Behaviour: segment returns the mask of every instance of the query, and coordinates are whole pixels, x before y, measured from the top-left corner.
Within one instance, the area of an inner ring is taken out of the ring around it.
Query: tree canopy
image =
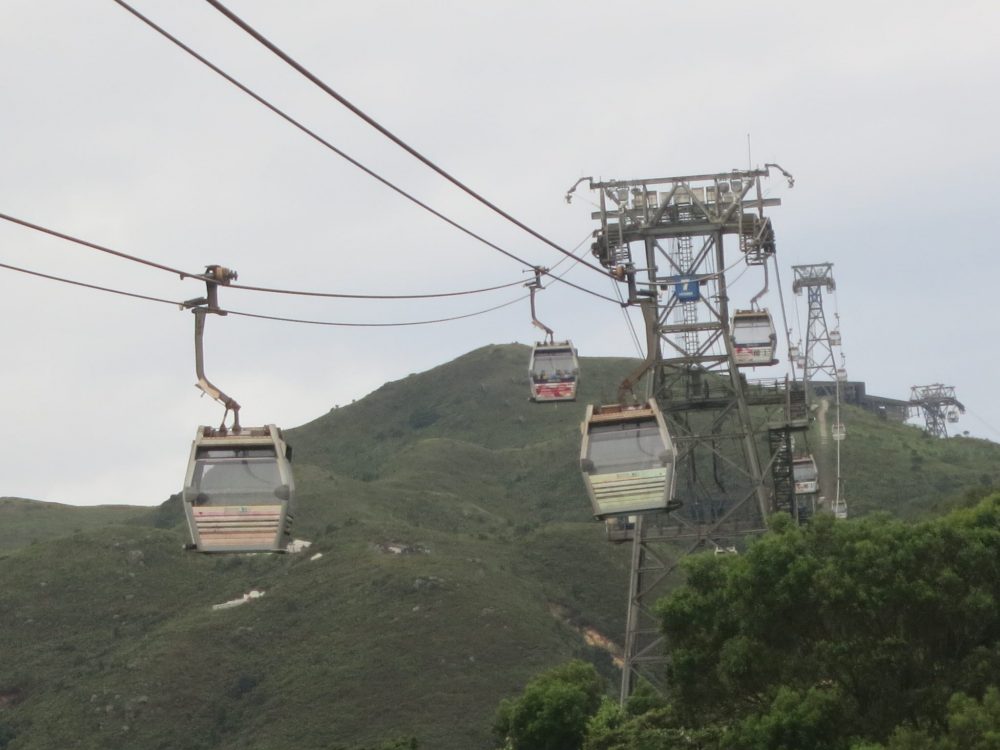
[[[773,519],[772,531],[739,556],[696,555],[685,560],[686,582],[657,604],[666,642],[670,695],[664,698],[638,693],[623,710],[609,700],[594,706],[584,734],[563,734],[563,744],[545,744],[534,734],[533,744],[511,744],[514,750],[549,748],[596,750],[849,750],[1000,750],[1000,549],[1000,495],[994,494],[975,506],[912,525],[881,515],[846,521],[821,516],[799,529],[786,516]],[[554,715],[537,707],[553,706],[561,692],[545,681],[530,685],[521,699],[506,707],[507,726],[514,726],[514,707],[535,717]]]
[[[584,737],[588,720],[599,708],[605,688],[604,682],[592,665],[575,660],[543,673],[528,684],[520,697],[503,701],[498,710],[493,732],[509,750],[563,750],[580,747]]]
[[[944,728],[949,702],[955,692],[982,697],[1000,667],[1000,499],[995,496],[977,506],[922,523],[908,524],[880,515],[843,523],[824,515],[802,529],[779,517],[772,533],[754,543],[745,555],[719,558],[704,556],[689,558],[687,583],[658,604],[668,647],[674,704],[682,721],[697,724],[705,720],[741,722],[746,747],[803,747],[802,732],[816,734],[815,748],[845,748],[850,737],[885,740],[898,725],[909,723]]]

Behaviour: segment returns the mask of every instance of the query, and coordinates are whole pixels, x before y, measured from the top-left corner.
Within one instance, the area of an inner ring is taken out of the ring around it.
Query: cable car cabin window
[[[270,447],[249,447],[245,448],[202,448],[198,450],[193,480],[193,487],[210,495],[221,494],[259,495],[273,498],[274,491],[282,482],[274,449]]]
[[[734,326],[733,335],[733,340],[738,344],[750,344],[755,343],[770,344],[774,333],[769,319],[765,317],[760,319],[750,320],[738,320]]]
[[[659,468],[663,466],[662,455],[665,449],[658,425],[654,422],[626,422],[622,423],[592,426],[589,431],[588,452],[587,458],[593,463],[594,467],[589,473],[594,474],[605,474]]]
[[[796,462],[793,468],[793,473],[794,481],[799,482],[813,482],[817,480],[818,476],[818,472],[816,466],[811,460],[807,462]]]
[[[532,376],[535,381],[560,380],[564,381],[571,380],[575,377],[576,363],[573,351],[568,349],[560,350],[540,350],[535,352],[532,358]]]

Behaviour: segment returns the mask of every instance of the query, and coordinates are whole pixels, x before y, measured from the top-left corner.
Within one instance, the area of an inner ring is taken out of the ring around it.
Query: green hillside
[[[401,736],[416,736],[424,748],[466,750],[490,747],[489,721],[500,698],[514,694],[537,672],[576,656],[591,661],[613,682],[618,679],[608,651],[587,644],[597,635],[621,641],[628,549],[608,544],[591,516],[577,468],[580,422],[586,402],[611,400],[630,360],[586,358],[578,403],[539,405],[527,401],[527,346],[485,346],[441,367],[384,385],[369,396],[285,433],[294,446],[298,495],[296,536],[314,542],[307,552],[284,556],[201,556],[180,551],[185,536],[177,497],[155,509],[107,509],[108,518],[90,525],[20,511],[16,538],[38,541],[0,559],[0,749],[74,748],[352,749]],[[970,440],[931,441],[914,428],[890,424],[850,412],[844,464],[853,511],[888,509],[905,516],[927,512],[946,495],[998,478],[1000,445]],[[265,595],[229,610],[211,606],[238,598],[253,588]]]
[[[0,553],[41,541],[63,536],[74,532],[98,528],[117,523],[124,523],[148,516],[148,509],[131,506],[116,506],[112,505],[88,507],[80,507],[48,502],[41,502],[16,498],[0,497]]]

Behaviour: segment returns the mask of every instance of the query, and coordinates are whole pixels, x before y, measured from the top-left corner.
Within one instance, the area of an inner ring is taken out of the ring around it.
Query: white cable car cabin
[[[846,437],[846,428],[843,422],[835,422],[832,426],[831,434],[833,439],[836,441],[843,441]]]
[[[960,416],[959,411],[957,407],[952,406],[947,409],[946,415],[946,419],[948,423],[955,423],[959,422]]]
[[[842,341],[841,333],[840,333],[839,329],[834,329],[829,331],[829,343],[834,346],[840,346]]]
[[[579,368],[576,350],[570,341],[551,343],[536,343],[533,347],[529,364],[529,371],[531,391],[531,400],[537,402],[562,401],[574,401],[576,397],[579,380]]]
[[[836,519],[844,520],[848,518],[848,512],[846,500],[839,498],[834,501],[832,509],[834,515]]]
[[[221,431],[199,426],[191,451],[182,497],[194,549],[200,552],[283,552],[290,538],[294,484],[290,463],[291,449],[284,441],[281,431],[274,424],[257,428],[242,428],[239,432]]]
[[[836,368],[836,378],[838,382],[848,382],[848,374],[846,368]]]
[[[644,404],[636,406],[623,406],[619,404],[604,406],[589,405],[581,428],[583,435],[580,458],[582,474],[596,519],[646,512],[677,510],[681,505],[673,500],[675,480],[675,450],[663,417],[653,399]]]
[[[796,495],[812,494],[817,493],[819,488],[818,481],[818,471],[816,463],[812,455],[793,458],[793,471],[794,491]]]
[[[775,353],[777,341],[776,331],[769,312],[765,309],[736,311],[733,316],[731,333],[736,365],[742,367],[753,367],[777,364]]]
[[[627,516],[613,516],[605,519],[605,524],[606,534],[608,541],[616,543],[621,543],[633,540],[635,533],[635,529],[637,518],[634,514]]]

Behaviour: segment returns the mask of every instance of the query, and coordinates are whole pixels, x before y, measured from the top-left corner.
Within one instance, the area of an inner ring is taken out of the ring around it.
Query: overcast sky
[[[1000,276],[991,196],[1000,177],[1000,6],[994,0],[849,2],[589,2],[376,2],[231,0],[231,8],[373,117],[505,209],[570,249],[594,230],[586,189],[568,206],[562,196],[581,175],[618,179],[716,172],[776,161],[796,176],[794,190],[775,174],[766,188],[784,204],[771,210],[787,301],[794,263],[834,262],[841,326],[849,376],[867,381],[869,393],[907,399],[912,384],[953,384],[969,411],[957,428],[998,440],[995,286]],[[245,284],[355,293],[422,293],[477,288],[524,279],[522,267],[406,202],[290,126],[162,38],[110,0],[1,0],[0,10],[0,212],[193,272],[212,262],[233,267]],[[0,494],[73,503],[157,504],[179,489],[196,425],[219,423],[222,408],[194,389],[193,316],[176,308],[67,286],[0,269],[2,325]],[[206,359],[209,377],[243,404],[243,424],[299,425],[411,372],[428,369],[485,344],[534,340],[526,301],[483,316],[435,326],[376,329],[322,328],[232,317],[208,319]],[[201,0],[134,0],[139,10],[327,139],[438,209],[534,264],[555,265],[559,254],[479,207],[319,91]],[[173,300],[201,296],[199,284],[0,222],[0,262]],[[370,302],[315,301],[222,290],[223,306],[267,314],[352,322],[421,320],[472,312],[517,299],[524,290],[516,288],[446,301]],[[556,284],[539,295],[539,316],[587,356],[635,354],[619,309]],[[578,265],[566,278],[611,295],[610,282]],[[733,289],[736,304],[757,291],[744,284]]]

